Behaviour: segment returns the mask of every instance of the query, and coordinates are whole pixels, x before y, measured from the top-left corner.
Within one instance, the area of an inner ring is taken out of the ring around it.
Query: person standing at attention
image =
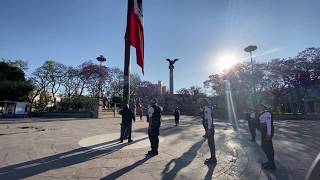
[[[128,137],[128,143],[131,143],[133,141],[131,137],[132,125],[132,121],[135,121],[135,117],[134,114],[131,109],[130,109],[128,104],[127,104],[125,105],[124,105],[123,109],[119,111],[119,114],[122,115],[121,132],[120,142],[122,143],[126,136]]]
[[[213,112],[212,107],[210,107],[208,102],[205,102],[205,106],[202,108],[203,112],[202,112],[204,120],[203,124],[205,128],[206,134],[206,136],[208,140],[208,144],[210,151],[211,156],[208,160],[207,158],[204,163],[207,164],[217,164],[216,154],[215,149],[214,135],[215,133],[213,119]]]
[[[150,156],[154,156],[158,155],[159,139],[159,131],[161,124],[161,113],[162,109],[157,103],[157,99],[153,98],[155,99],[152,99],[150,107],[148,110],[148,117],[149,123],[148,134],[151,146],[151,151],[147,151],[149,152],[147,154]]]
[[[261,136],[261,146],[264,152],[267,157],[268,161],[262,164],[263,168],[266,169],[271,170],[275,170],[276,168],[274,161],[274,151],[272,139],[273,138],[274,130],[272,114],[273,113],[269,110],[268,110],[266,106],[262,104],[259,105],[259,111],[260,109],[261,113],[259,117],[260,126]]]

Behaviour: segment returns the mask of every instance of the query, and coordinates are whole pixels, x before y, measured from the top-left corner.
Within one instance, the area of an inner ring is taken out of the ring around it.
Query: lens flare
[[[217,69],[220,71],[225,71],[229,69],[234,65],[238,63],[238,58],[234,57],[236,56],[230,55],[224,55],[219,57],[217,62],[216,65]]]
[[[229,122],[231,123],[235,131],[239,131],[239,127],[238,118],[236,114],[235,108],[234,104],[231,90],[230,83],[228,80],[225,80],[226,86],[226,99],[227,103],[228,117]]]

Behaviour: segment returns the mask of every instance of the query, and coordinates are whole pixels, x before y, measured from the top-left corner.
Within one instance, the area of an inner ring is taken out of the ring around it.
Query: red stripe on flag
[[[140,19],[139,16],[136,14],[135,9],[135,5],[139,4],[137,3],[142,3],[140,0],[140,2],[137,0],[133,0],[136,1],[133,5],[130,12],[130,42],[132,46],[136,48],[137,64],[142,68],[142,72],[144,75],[144,33],[143,22],[141,22],[142,18],[142,13]],[[141,10],[142,11],[142,4],[140,4],[141,7],[139,7]]]

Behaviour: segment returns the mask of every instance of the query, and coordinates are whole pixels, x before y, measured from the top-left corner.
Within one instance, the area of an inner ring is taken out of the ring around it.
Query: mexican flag
[[[137,64],[142,68],[142,72],[144,75],[144,34],[143,19],[143,15],[142,0],[129,0],[129,5],[130,21],[129,25],[130,37],[130,45],[136,48],[136,54]]]

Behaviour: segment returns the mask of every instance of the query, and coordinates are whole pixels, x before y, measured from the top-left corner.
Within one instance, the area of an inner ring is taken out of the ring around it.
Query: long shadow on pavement
[[[31,123],[44,122],[48,122],[65,121],[77,121],[90,120],[93,118],[45,118],[47,119],[39,118],[30,118],[32,119],[26,118],[13,118],[11,119],[0,119],[0,124],[20,124]]]
[[[62,153],[38,159],[20,163],[0,168],[0,179],[20,179],[30,177],[50,170],[62,168],[81,163],[89,160],[98,158],[102,156],[105,156],[121,149],[128,144],[111,144],[119,140],[114,140],[107,142],[98,144],[87,147],[83,147]],[[148,138],[147,137],[136,140],[130,144],[133,144],[144,140]]]
[[[208,168],[208,170],[204,179],[205,180],[211,180],[213,175],[214,170],[216,166],[216,164],[212,164],[214,165],[209,165]]]
[[[130,171],[137,167],[141,165],[151,158],[151,156],[144,156],[146,157],[142,159],[129,166],[128,166],[116,171],[109,175],[101,179],[104,180],[112,180],[116,179]]]
[[[288,180],[297,179],[292,177],[292,173],[289,172],[288,169],[279,162],[276,162],[277,170],[273,170],[269,171],[262,168],[262,171],[267,175],[268,179],[283,180]]]
[[[169,162],[166,164],[165,168],[162,172],[162,179],[165,180],[169,180],[174,179],[181,169],[182,169],[188,166],[196,157],[198,151],[201,147],[202,145],[205,141],[205,139],[202,139],[202,140],[196,143],[189,148],[189,150],[183,153],[182,156],[177,159],[173,159]],[[170,167],[172,163],[174,163],[174,167],[169,171]]]

